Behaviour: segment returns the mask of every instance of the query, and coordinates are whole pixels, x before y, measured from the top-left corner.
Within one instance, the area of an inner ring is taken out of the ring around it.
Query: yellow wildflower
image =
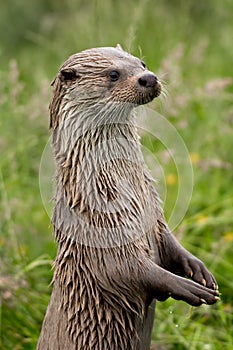
[[[233,232],[227,232],[225,233],[224,233],[223,237],[226,242],[232,242],[233,240]]]
[[[166,181],[167,185],[172,186],[176,185],[178,181],[178,178],[176,174],[170,173],[172,174],[168,174],[166,177]]]
[[[203,214],[199,214],[196,219],[197,223],[202,224],[206,223],[208,220],[208,216]]]
[[[194,152],[192,153],[190,153],[190,159],[192,164],[197,164],[200,159],[200,157],[198,153]]]

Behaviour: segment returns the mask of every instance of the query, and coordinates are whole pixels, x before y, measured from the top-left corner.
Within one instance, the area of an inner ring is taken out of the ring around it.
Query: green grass
[[[233,218],[232,212],[233,202],[233,110],[232,103],[233,85],[232,44],[233,30],[231,17],[233,4],[227,0],[187,1],[183,0],[167,1],[158,0],[122,1],[81,1],[70,0],[65,3],[61,0],[37,1],[31,2],[11,0],[0,5],[0,147],[0,207],[1,219],[0,254],[1,258],[0,273],[0,350],[34,349],[51,291],[50,282],[52,277],[51,264],[56,252],[50,222],[41,200],[38,176],[41,156],[48,139],[48,106],[50,95],[49,85],[59,66],[71,53],[93,46],[115,46],[117,42],[137,56],[142,56],[151,70],[157,73],[166,83],[168,97],[150,105],[166,117],[175,127],[184,140],[192,159],[194,174],[194,187],[191,202],[187,213],[175,234],[190,251],[202,259],[218,280],[222,301],[211,307],[205,306],[194,309],[184,303],[171,300],[157,304],[152,349],[156,345],[159,350],[228,350],[232,349],[233,282],[232,278]],[[142,139],[146,148],[162,162],[167,189],[167,198],[165,204],[165,213],[169,218],[177,193],[176,171],[172,157],[163,162],[167,149],[153,137],[144,134]]]

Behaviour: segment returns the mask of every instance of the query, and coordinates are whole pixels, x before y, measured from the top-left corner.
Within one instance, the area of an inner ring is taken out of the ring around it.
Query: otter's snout
[[[139,85],[147,88],[148,87],[152,87],[152,88],[156,86],[158,82],[158,78],[152,73],[147,73],[143,75],[142,75],[138,80]]]
[[[151,72],[148,72],[143,74],[138,78],[137,82],[138,90],[141,92],[142,96],[139,101],[139,104],[144,104],[149,102],[153,100],[154,98],[159,96],[161,92],[162,88],[162,86],[158,79],[156,75]]]

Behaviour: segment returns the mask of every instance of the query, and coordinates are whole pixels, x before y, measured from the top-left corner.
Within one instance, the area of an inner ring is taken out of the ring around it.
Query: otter
[[[73,55],[63,64],[53,82],[53,95],[50,105],[50,124],[54,155],[56,162],[56,189],[52,222],[58,247],[54,266],[53,289],[36,350],[149,350],[155,307],[155,300],[163,301],[170,297],[178,300],[182,300],[191,305],[214,304],[219,298],[217,283],[215,279],[202,262],[181,246],[170,230],[165,220],[159,197],[154,187],[152,179],[143,160],[134,114],[135,107],[149,102],[160,95],[162,86],[156,75],[148,70],[144,62],[124,51],[119,45],[115,48],[109,47],[89,49]]]

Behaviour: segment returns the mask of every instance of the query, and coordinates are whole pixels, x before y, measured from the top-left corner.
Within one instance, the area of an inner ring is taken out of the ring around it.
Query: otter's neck
[[[67,102],[60,106],[60,111],[58,114],[60,121],[58,125],[53,132],[53,145],[56,161],[58,167],[65,167],[69,162],[74,151],[80,152],[79,158],[82,158],[84,152],[86,156],[87,156],[96,149],[100,151],[98,157],[102,162],[103,151],[107,152],[116,151],[115,147],[118,142],[120,148],[124,155],[125,150],[122,147],[122,139],[138,144],[138,135],[135,127],[133,110],[131,105],[126,105],[125,109],[121,104],[109,103],[103,106],[98,104],[93,106],[84,108],[80,105],[73,106],[71,102]],[[82,111],[77,112],[80,108]]]

